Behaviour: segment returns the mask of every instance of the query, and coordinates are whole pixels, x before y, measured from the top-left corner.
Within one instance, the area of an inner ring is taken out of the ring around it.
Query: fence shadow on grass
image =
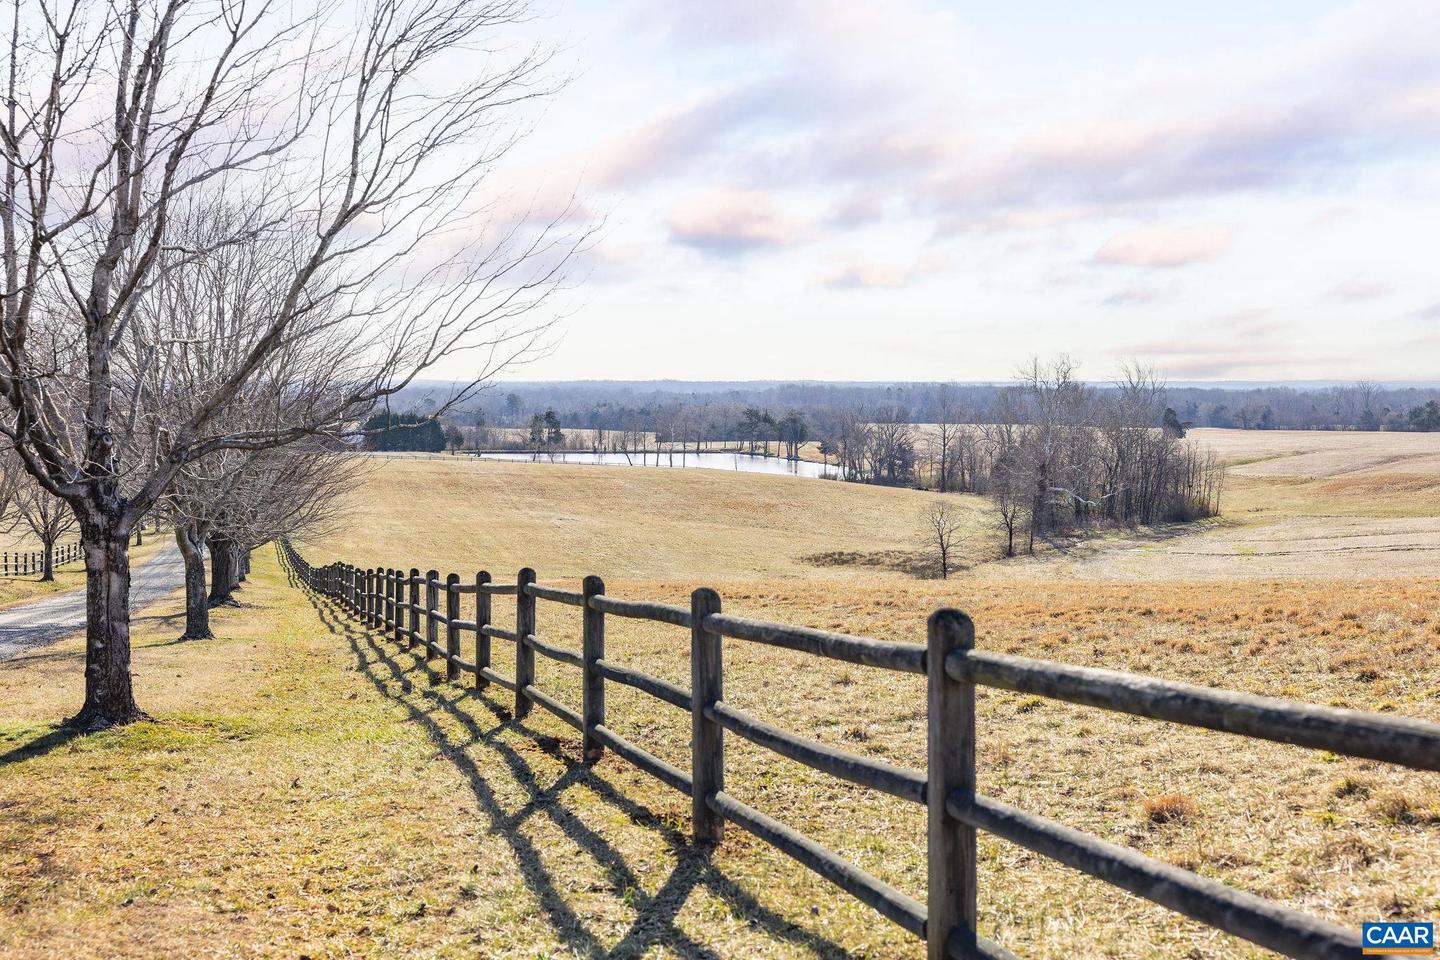
[[[562,739],[545,735],[513,716],[508,706],[486,695],[444,683],[442,671],[434,671],[423,657],[389,645],[382,633],[366,631],[345,617],[332,601],[305,588],[293,572],[287,570],[291,583],[305,593],[328,630],[348,643],[358,670],[382,696],[401,706],[466,781],[491,834],[505,840],[523,879],[559,938],[579,955],[596,958],[634,958],[660,945],[682,957],[719,960],[725,954],[680,929],[675,920],[693,893],[700,889],[726,904],[736,916],[777,941],[795,945],[816,956],[842,958],[854,956],[840,945],[801,927],[764,906],[712,863],[706,851],[689,843],[687,836],[573,756],[577,751],[561,749]],[[546,818],[603,870],[613,896],[632,898],[636,917],[624,935],[609,946],[591,931],[547,870],[540,852],[519,828],[537,815]],[[655,893],[648,893],[621,853],[604,837],[585,825],[564,803],[565,792],[582,787],[619,811],[633,824],[653,833],[656,846],[667,848],[677,862]],[[505,772],[522,790],[526,801],[516,812],[507,813],[487,775],[468,750],[481,747],[502,764]],[[554,782],[543,785],[526,759],[503,738],[513,732],[529,738],[566,768]],[[465,730],[460,738],[434,717],[438,710]]]

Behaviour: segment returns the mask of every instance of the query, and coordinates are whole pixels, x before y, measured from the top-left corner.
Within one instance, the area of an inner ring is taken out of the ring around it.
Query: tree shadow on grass
[[[0,754],[0,767],[38,757],[64,746],[86,732],[81,728],[60,725],[53,728]]]
[[[346,619],[344,612],[330,599],[304,588],[290,570],[291,584],[305,591],[329,632],[345,639],[354,655],[357,669],[382,696],[401,706],[466,781],[480,809],[489,822],[489,833],[506,841],[526,885],[560,939],[579,955],[595,958],[636,958],[659,945],[681,957],[718,960],[724,953],[680,929],[675,920],[697,888],[723,902],[753,928],[822,957],[852,957],[842,946],[800,927],[766,907],[713,865],[706,850],[689,843],[686,836],[577,759],[578,751],[570,742],[545,735],[513,717],[509,709],[486,693],[446,683],[423,656],[387,647],[388,639]],[[620,938],[609,946],[590,930],[546,869],[541,853],[519,827],[534,817],[544,817],[603,869],[610,892],[631,901],[635,919]],[[657,843],[669,849],[678,862],[654,894],[649,894],[623,856],[607,839],[587,826],[564,802],[564,793],[581,786],[654,835]],[[525,803],[512,814],[506,811],[493,786],[467,749],[481,746],[500,759],[525,795]],[[508,732],[520,732],[565,766],[563,774],[550,785],[541,785],[528,761],[502,737]],[[435,719],[437,710],[459,724],[466,734],[460,739]],[[426,684],[413,683],[412,676],[424,673]],[[472,704],[484,711],[477,717]]]

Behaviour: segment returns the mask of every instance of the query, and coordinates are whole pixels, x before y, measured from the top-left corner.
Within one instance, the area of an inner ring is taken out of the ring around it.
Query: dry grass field
[[[503,699],[439,683],[424,661],[289,588],[268,552],[244,592],[245,609],[220,611],[216,642],[173,644],[174,622],[150,619],[140,635],[139,695],[160,722],[71,741],[49,726],[79,699],[75,640],[0,667],[0,956],[213,956],[630,957],[917,957],[922,951],[907,935],[736,828],[709,860],[686,845],[689,802],[612,756],[584,768],[573,731],[539,711],[517,724]],[[1233,465],[1227,517],[1197,532],[1111,537],[1084,552],[1053,549],[1037,560],[993,562],[985,504],[967,497],[970,568],[948,581],[915,578],[905,567],[924,494],[801,479],[698,471],[410,460],[380,462],[336,535],[303,546],[310,559],[510,574],[527,563],[553,584],[600,572],[613,595],[681,601],[700,582],[717,587],[728,611],[895,640],[920,640],[930,609],[958,605],[975,617],[981,647],[1440,721],[1440,579],[1405,574],[1410,567],[1303,561],[1243,570],[1233,558],[1266,529],[1307,522],[1360,526],[1440,516],[1393,493],[1395,512],[1365,511],[1351,484],[1358,476],[1425,475],[1435,447],[1372,449],[1360,460],[1355,435],[1206,435]],[[1152,723],[1005,693],[981,691],[979,740],[981,789],[1000,799],[1342,923],[1440,915],[1440,779],[1318,753]],[[1266,954],[1000,842],[981,838],[981,930],[1027,958],[1248,957]],[[727,640],[726,697],[774,724],[861,752],[923,767],[924,687],[914,679]],[[924,826],[919,809],[832,780],[728,738],[727,789],[917,896],[924,893]],[[617,731],[683,767],[690,722],[676,710],[612,684],[608,713]],[[688,686],[688,638],[677,628],[610,619],[607,655]],[[552,643],[578,647],[579,611],[542,603],[538,631]],[[540,660],[540,686],[578,704],[573,669]],[[1203,562],[1184,552],[1200,542],[1217,544]],[[497,642],[497,668],[510,673],[511,653]],[[1440,535],[1417,530],[1420,548],[1434,550]]]

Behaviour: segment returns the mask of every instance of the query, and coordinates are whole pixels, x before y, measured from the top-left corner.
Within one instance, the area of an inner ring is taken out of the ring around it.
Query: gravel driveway
[[[85,591],[78,590],[52,596],[0,611],[0,662],[25,650],[50,643],[85,629]],[[184,566],[178,547],[171,541],[150,559],[133,567],[130,601],[132,612],[165,597],[183,586]]]

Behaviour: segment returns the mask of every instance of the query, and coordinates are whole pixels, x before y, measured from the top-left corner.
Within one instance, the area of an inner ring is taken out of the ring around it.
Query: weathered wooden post
[[[383,588],[383,598],[382,602],[383,620],[382,625],[387,636],[392,632],[394,623],[395,603],[394,594],[395,586],[394,569],[386,567],[382,570]]]
[[[945,660],[952,651],[968,651],[974,647],[974,628],[969,616],[956,609],[939,609],[929,617],[927,634],[928,736],[928,885],[927,958],[937,960],[952,956],[965,960],[978,957],[976,926],[977,914],[976,870],[977,842],[975,829],[948,816],[945,799],[956,790],[973,792],[976,788],[974,683],[953,681],[946,675]],[[958,951],[949,954],[947,944],[953,937]]]
[[[438,638],[436,619],[435,615],[439,610],[438,592],[439,588],[439,576],[438,571],[432,569],[425,574],[426,607],[425,618],[425,647],[422,655],[428,668],[428,662],[433,657]],[[432,672],[430,679],[432,684],[436,682],[436,678]]]
[[[393,640],[398,645],[402,643],[404,635],[405,600],[404,575],[402,568],[393,569],[394,583],[395,610],[393,624]]]
[[[583,760],[590,764],[599,760],[603,753],[603,744],[594,735],[595,728],[605,723],[605,700],[604,677],[596,663],[605,657],[605,623],[604,612],[590,605],[593,598],[604,594],[604,582],[599,576],[591,575],[583,578],[582,593],[584,603],[582,645],[583,686],[582,695]]]
[[[387,614],[387,605],[386,590],[388,586],[385,567],[377,567],[375,574],[375,597],[374,626],[383,633],[388,629]]]
[[[375,593],[374,610],[372,620],[374,626],[381,627],[385,625],[386,604],[385,589],[386,572],[384,567],[376,567],[375,572]]]
[[[520,720],[529,715],[531,704],[524,688],[534,684],[534,650],[525,643],[526,637],[536,632],[536,600],[526,589],[536,582],[536,572],[528,567],[520,570],[517,577],[516,634],[516,675],[515,719]]]
[[[367,630],[374,627],[374,567],[367,567],[364,571],[364,594],[360,598],[361,607],[360,612],[360,621]]]
[[[720,597],[713,589],[701,587],[693,591],[691,608],[692,626],[691,666],[692,670],[692,824],[694,841],[701,843],[718,842],[723,837],[724,819],[708,806],[708,798],[724,788],[723,727],[704,715],[704,710],[723,699],[723,657],[721,636],[705,629],[704,621],[707,616],[721,611]]]
[[[454,623],[460,619],[460,595],[457,589],[459,585],[459,577],[457,573],[449,573],[446,579],[446,649],[447,653],[446,680],[453,683],[459,679],[461,671],[456,662],[460,652],[460,632]]]
[[[491,582],[491,575],[486,571],[479,571],[475,576],[476,594],[476,612],[475,657],[476,669],[474,687],[478,690],[488,686],[489,682],[482,674],[482,670],[491,666],[491,638],[482,632],[482,628],[491,625],[492,597],[485,589]]]
[[[420,573],[418,568],[412,567],[409,572],[409,640],[408,647],[413,650],[419,641],[419,581]]]

